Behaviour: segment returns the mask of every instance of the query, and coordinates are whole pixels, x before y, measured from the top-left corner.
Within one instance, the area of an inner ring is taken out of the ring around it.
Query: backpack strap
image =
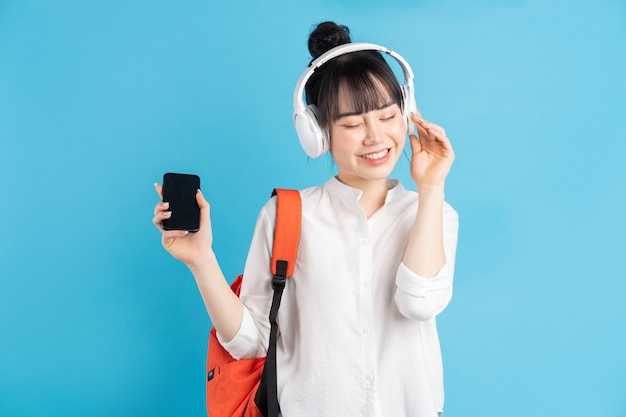
[[[275,189],[273,194],[278,196],[276,224],[275,228],[272,258],[271,271],[273,275],[284,275],[286,279],[292,276],[295,267],[300,233],[302,210],[302,206],[300,194],[298,190]],[[281,269],[286,266],[282,262],[287,263],[284,273]]]
[[[291,277],[295,267],[301,226],[302,206],[300,193],[296,190],[275,189],[272,195],[277,195],[277,212],[271,265],[273,296],[269,317],[270,325],[270,338],[260,386],[255,397],[255,403],[264,416],[271,417],[277,417],[280,410],[277,393],[276,354],[276,345],[278,333],[277,315],[287,278]]]

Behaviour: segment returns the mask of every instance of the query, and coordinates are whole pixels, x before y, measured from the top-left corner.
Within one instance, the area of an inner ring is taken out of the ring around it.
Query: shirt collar
[[[338,180],[336,176],[332,176],[324,185],[324,188],[332,195],[344,201],[358,202],[362,194],[361,190],[349,186]],[[387,204],[392,201],[403,192],[404,188],[402,184],[396,179],[387,179],[387,185],[389,190],[386,197],[385,204]]]

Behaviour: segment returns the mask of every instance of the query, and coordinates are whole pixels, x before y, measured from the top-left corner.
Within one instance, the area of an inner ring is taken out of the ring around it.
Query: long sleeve
[[[458,236],[458,215],[451,206],[446,203],[444,207],[443,220],[444,250],[446,258],[446,263],[437,273],[434,277],[422,277],[409,270],[402,262],[399,267],[396,278],[396,285],[395,302],[398,309],[405,317],[415,320],[430,320],[446,308],[452,296],[452,291],[456,251]]]
[[[275,198],[269,201],[259,214],[256,224],[244,271],[244,276],[241,293],[241,299],[244,305],[244,313],[240,329],[231,341],[223,341],[218,333],[218,338],[226,350],[236,359],[263,357],[266,353],[269,336],[269,312],[272,300],[270,264],[273,241],[273,229],[276,213],[276,202]]]

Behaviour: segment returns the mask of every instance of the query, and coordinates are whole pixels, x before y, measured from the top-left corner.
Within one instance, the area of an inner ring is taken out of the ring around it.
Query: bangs
[[[345,111],[363,113],[378,109],[391,103],[396,104],[402,109],[403,101],[402,91],[398,80],[386,61],[379,52],[369,51],[359,51],[335,58],[324,65],[319,72],[312,76],[306,90],[307,103],[317,105],[320,126],[328,131],[331,123],[338,119],[340,114],[339,103],[340,90],[346,94],[348,109],[341,109]]]
[[[389,89],[382,81],[375,79],[373,75],[368,73],[362,73],[355,77],[344,78],[335,92],[336,97],[330,97],[328,119],[331,123],[335,121],[340,117],[340,112],[359,113],[366,113],[383,107],[390,104],[395,103],[401,106],[401,104]],[[339,94],[342,91],[345,95],[344,99],[348,108],[342,109],[339,108]]]

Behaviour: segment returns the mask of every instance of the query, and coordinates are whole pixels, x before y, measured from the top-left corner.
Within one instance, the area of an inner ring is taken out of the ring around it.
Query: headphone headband
[[[305,151],[313,159],[329,150],[329,139],[318,125],[315,106],[305,105],[303,95],[306,84],[316,70],[332,59],[352,52],[369,50],[382,52],[394,58],[401,66],[404,76],[404,83],[402,87],[404,98],[404,111],[409,131],[413,131],[410,120],[410,112],[416,108],[413,93],[414,87],[413,82],[414,74],[408,62],[401,56],[395,52],[383,46],[371,43],[357,42],[351,42],[334,47],[317,58],[311,63],[298,79],[294,92],[293,106],[294,110],[293,119],[297,134]]]
[[[401,56],[397,53],[383,46],[371,43],[359,42],[353,42],[337,46],[329,50],[314,60],[301,75],[297,82],[294,94],[294,110],[303,110],[305,106],[304,104],[303,95],[306,84],[316,70],[327,62],[339,56],[353,52],[370,50],[383,52],[394,58],[400,65],[403,71],[404,77],[404,84],[413,88],[413,84],[414,74],[408,62]]]

